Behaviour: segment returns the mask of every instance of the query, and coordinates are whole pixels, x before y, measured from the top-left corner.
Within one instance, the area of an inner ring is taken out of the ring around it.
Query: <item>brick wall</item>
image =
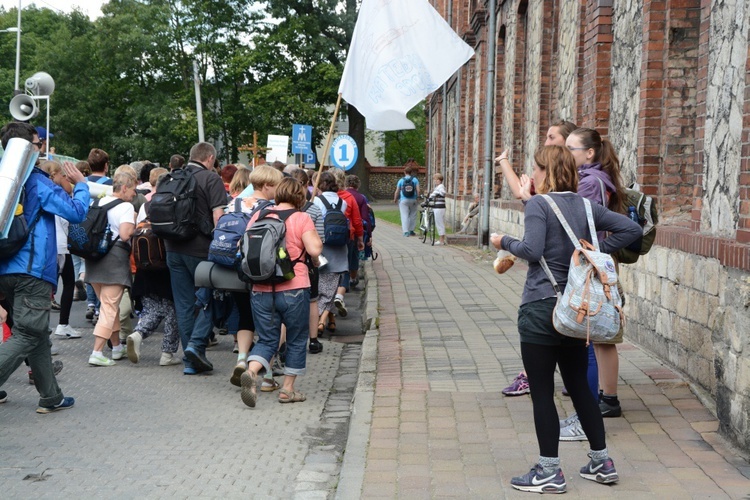
[[[404,167],[388,167],[368,166],[370,194],[377,200],[385,201],[392,200],[398,180],[404,177]],[[413,167],[418,169],[416,176],[419,182],[420,190],[423,191],[427,188],[426,177],[426,167]]]

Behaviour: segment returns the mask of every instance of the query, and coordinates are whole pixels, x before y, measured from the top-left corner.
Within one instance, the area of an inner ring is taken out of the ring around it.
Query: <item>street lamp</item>
[[[17,34],[16,53],[15,87],[15,95],[22,93],[19,86],[20,62],[21,29],[21,10],[22,6],[21,4],[22,0],[18,0],[17,19],[17,26],[9,28],[4,30],[0,30],[0,32],[14,32]]]

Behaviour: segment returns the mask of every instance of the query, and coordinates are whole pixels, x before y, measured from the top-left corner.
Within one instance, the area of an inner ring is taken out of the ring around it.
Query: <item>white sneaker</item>
[[[139,361],[141,343],[143,339],[140,332],[136,331],[128,336],[126,341],[127,349],[127,356],[130,361],[134,363],[138,363]]]
[[[579,421],[579,419],[577,413],[573,413],[568,417],[559,421],[560,427],[561,429],[569,426],[574,423]]]
[[[69,325],[58,325],[54,333],[57,336],[69,338],[81,338],[81,334],[76,330]]]
[[[112,366],[116,364],[115,361],[112,360],[103,355],[96,355],[92,354],[89,359],[88,363],[93,366]]]
[[[127,356],[127,351],[125,347],[121,344],[120,344],[118,350],[117,346],[112,349],[112,359],[115,360],[119,360]]]
[[[334,304],[337,309],[338,315],[341,317],[346,317],[348,313],[343,297],[340,295],[336,295],[335,299],[334,300]]]
[[[182,362],[176,354],[166,352],[162,352],[160,362],[160,366],[170,366],[175,365],[182,364]]]
[[[580,421],[576,420],[564,428],[560,429],[560,441],[586,441],[587,437],[585,433],[582,428]]]

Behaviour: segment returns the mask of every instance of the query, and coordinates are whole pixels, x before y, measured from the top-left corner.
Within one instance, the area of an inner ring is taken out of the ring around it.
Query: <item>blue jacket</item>
[[[35,166],[25,185],[24,215],[28,224],[31,225],[39,211],[43,211],[31,234],[23,247],[15,256],[0,260],[0,275],[25,274],[47,281],[56,286],[58,280],[56,235],[54,215],[58,215],[72,223],[79,223],[86,219],[90,198],[88,187],[85,182],[75,184],[73,199],[59,186],[53,183],[45,172]]]

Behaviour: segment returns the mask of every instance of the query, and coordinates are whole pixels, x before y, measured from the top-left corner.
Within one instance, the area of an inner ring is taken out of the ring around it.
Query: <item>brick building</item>
[[[624,266],[621,272],[628,299],[626,335],[679,370],[714,403],[723,434],[747,451],[750,447],[750,55],[749,46],[750,1],[736,0],[495,0],[496,32],[490,35],[490,2],[486,0],[430,0],[477,54],[447,82],[445,92],[437,91],[427,101],[430,170],[442,172],[451,197],[446,214],[459,222],[473,193],[482,191],[484,163],[507,147],[517,172],[530,172],[533,153],[543,142],[548,125],[562,118],[597,130],[616,146],[625,183],[637,182],[658,200],[661,220],[654,249],[635,265]],[[523,206],[512,198],[498,168],[493,175],[490,229],[518,236],[523,234]],[[494,57],[493,151],[484,152],[487,58]],[[489,36],[495,36],[496,52],[489,55]]]

